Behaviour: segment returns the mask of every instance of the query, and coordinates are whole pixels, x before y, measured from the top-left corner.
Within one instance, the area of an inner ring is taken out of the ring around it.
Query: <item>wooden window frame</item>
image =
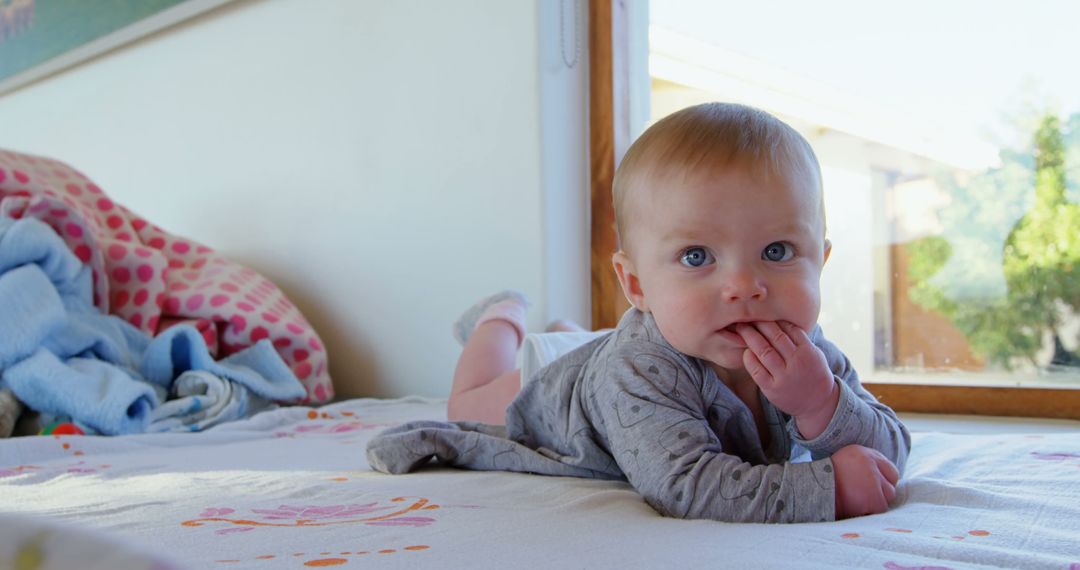
[[[629,306],[622,293],[611,263],[611,256],[617,250],[611,189],[614,173],[622,154],[630,143],[630,127],[628,44],[629,27],[626,0],[589,0],[589,101],[591,224],[591,269],[592,325],[594,329],[613,327]],[[863,385],[881,401],[898,411],[906,412],[1080,419],[1080,389],[1024,387],[993,387],[881,382],[864,380]]]
[[[591,282],[592,330],[614,327],[629,305],[622,292],[612,265],[612,255],[618,250],[611,190],[617,164],[630,141],[629,81],[627,56],[628,18],[625,4],[618,0],[589,0],[589,81],[590,184]]]

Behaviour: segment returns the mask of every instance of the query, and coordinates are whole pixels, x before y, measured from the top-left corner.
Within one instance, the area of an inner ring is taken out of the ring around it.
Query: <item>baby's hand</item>
[[[885,512],[896,495],[896,487],[899,477],[896,467],[878,451],[858,445],[849,445],[837,451],[831,458],[834,470],[836,505],[836,520],[847,518]]]
[[[834,414],[839,397],[839,390],[823,353],[810,340],[805,331],[788,322],[763,321],[738,326],[736,330],[745,341],[747,348],[743,355],[744,366],[762,392],[774,406],[794,417],[802,436],[807,439],[814,439],[825,429]]]

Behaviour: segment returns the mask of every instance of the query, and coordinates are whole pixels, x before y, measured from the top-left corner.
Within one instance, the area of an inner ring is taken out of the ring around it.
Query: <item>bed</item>
[[[1080,422],[1017,425],[1009,431],[962,434],[943,431],[968,424],[952,421],[912,423],[915,443],[894,509],[880,515],[827,523],[791,525],[730,524],[659,517],[626,483],[496,472],[472,472],[439,467],[399,476],[372,472],[364,456],[365,443],[382,429],[415,419],[445,419],[445,401],[408,398],[349,400],[319,407],[285,406],[195,433],[100,436],[37,436],[0,440],[0,568],[124,568],[485,567],[613,567],[624,568],[695,567],[840,568],[1080,568]]]
[[[334,400],[322,342],[301,313],[271,281],[196,242],[169,233],[113,201],[82,173],[54,159],[0,151],[0,371],[5,389],[33,409],[67,421],[47,435],[0,438],[0,569],[111,568],[495,567],[733,567],[974,568],[987,567],[1080,569],[1080,422],[1012,424],[1014,429],[953,433],[973,420],[923,421],[915,426],[913,448],[894,509],[880,515],[830,523],[791,525],[730,524],[661,518],[624,482],[431,468],[398,477],[374,472],[365,459],[366,443],[381,430],[412,420],[445,420],[445,401],[423,398]],[[109,367],[99,383],[49,383],[72,374],[61,366],[92,354]],[[91,324],[109,324],[110,338],[83,334]],[[193,373],[191,394],[175,392],[186,373]],[[87,323],[76,330],[55,323]]]

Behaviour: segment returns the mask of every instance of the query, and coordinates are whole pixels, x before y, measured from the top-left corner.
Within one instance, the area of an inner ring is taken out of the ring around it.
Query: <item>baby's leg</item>
[[[505,424],[505,411],[520,389],[520,371],[516,369],[516,354],[519,347],[518,333],[512,325],[503,320],[491,320],[479,325],[468,340],[458,361],[448,404],[448,418],[452,421],[468,420],[500,425]]]
[[[447,410],[448,418],[452,421],[468,420],[500,425],[505,423],[505,411],[520,389],[520,374],[516,367],[516,355],[524,336],[524,324],[527,302],[522,294],[511,292],[504,292],[483,300],[464,314],[455,326],[455,335],[465,345],[456,367]]]

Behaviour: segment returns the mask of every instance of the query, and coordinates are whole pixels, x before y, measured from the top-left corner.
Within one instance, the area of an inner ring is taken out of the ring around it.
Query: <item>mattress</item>
[[[0,568],[282,568],[345,567],[657,568],[677,566],[747,568],[1029,568],[1080,569],[1080,426],[1050,431],[1015,429],[1000,433],[947,433],[940,422],[914,431],[912,452],[892,510],[882,514],[834,522],[790,525],[738,524],[665,518],[653,511],[627,483],[499,472],[472,472],[434,466],[406,476],[372,472],[363,453],[368,440],[384,428],[419,419],[445,419],[445,401],[419,398],[390,399],[354,399],[320,407],[284,407],[198,433],[115,436],[39,436],[0,440]]]

